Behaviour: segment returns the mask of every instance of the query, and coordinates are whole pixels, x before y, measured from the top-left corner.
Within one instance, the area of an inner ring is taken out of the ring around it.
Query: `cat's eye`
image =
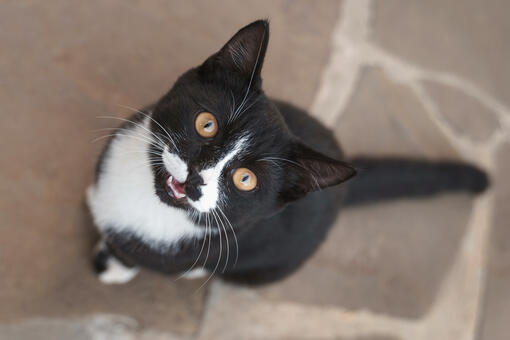
[[[202,112],[195,118],[195,128],[198,134],[202,137],[207,138],[211,138],[216,135],[218,130],[218,126],[217,121],[213,114],[206,112]]]
[[[239,168],[234,171],[233,176],[233,181],[235,186],[240,190],[244,191],[248,191],[252,190],[256,187],[257,183],[257,178],[255,174],[250,170],[246,168]]]

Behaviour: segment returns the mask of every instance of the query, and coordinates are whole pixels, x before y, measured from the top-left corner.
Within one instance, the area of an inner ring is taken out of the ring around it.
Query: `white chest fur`
[[[116,136],[110,145],[103,161],[101,173],[96,184],[88,188],[87,195],[87,200],[95,223],[101,231],[108,229],[132,233],[143,239],[148,244],[154,246],[170,246],[182,238],[201,237],[204,231],[194,225],[183,210],[171,207],[161,202],[155,193],[154,180],[147,153],[149,146],[150,133],[146,130],[148,126],[148,117],[140,125],[122,133],[124,136]]]

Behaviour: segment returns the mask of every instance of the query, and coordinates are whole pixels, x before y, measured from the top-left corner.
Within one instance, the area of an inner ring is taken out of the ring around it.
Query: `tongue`
[[[174,176],[170,176],[167,181],[167,184],[172,193],[175,198],[180,199],[186,197],[186,195],[185,191],[184,184],[179,182],[172,177]]]
[[[185,194],[184,183],[181,183],[177,181],[173,178],[172,177],[172,181],[171,181],[173,189],[176,193],[177,194],[179,194],[179,196],[185,196]]]

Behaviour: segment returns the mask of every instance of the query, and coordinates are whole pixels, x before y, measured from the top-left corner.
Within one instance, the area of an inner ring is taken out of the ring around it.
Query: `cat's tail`
[[[484,171],[472,165],[464,163],[443,161],[437,162],[391,158],[357,158],[349,161],[357,170],[357,175],[349,181],[348,191],[345,203],[347,205],[356,205],[372,203],[392,199],[425,197],[447,192],[466,192],[475,194],[483,192],[489,184],[489,178]]]

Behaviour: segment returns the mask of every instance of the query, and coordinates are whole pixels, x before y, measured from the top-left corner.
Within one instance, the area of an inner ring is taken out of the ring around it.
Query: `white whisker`
[[[229,226],[232,231],[234,237],[236,248],[236,255],[234,263],[234,267],[237,264],[239,252],[239,248],[238,241],[235,230],[230,222],[228,218],[220,207],[219,206],[217,207],[221,214],[223,215]]]
[[[173,139],[165,128],[158,122],[149,115],[146,113],[138,109],[130,107],[125,105],[119,104],[117,104],[117,105],[126,109],[128,109],[141,114],[150,119],[155,123],[164,131],[167,136],[169,140],[172,144],[177,151],[178,149]]]
[[[163,145],[165,145],[164,141],[159,138],[156,134],[146,127],[139,123],[132,120],[127,119],[119,117],[109,116],[98,116],[95,118],[102,119],[113,119],[121,121],[130,123],[134,125],[143,129],[148,132],[153,136],[156,137],[159,142]]]
[[[199,253],[196,259],[193,264],[192,264],[188,270],[179,276],[176,280],[180,279],[194,269],[200,258],[204,248],[206,239],[207,238],[207,234],[205,234],[203,239],[201,248]],[[199,218],[198,223],[200,223],[200,219],[201,213],[198,214]]]
[[[242,109],[245,104],[247,98],[252,84],[254,75],[257,68],[263,43],[264,43],[265,35],[265,30],[264,33],[261,39],[261,43],[260,43],[258,51],[257,56],[253,69],[251,73],[250,79],[245,95],[241,103],[237,109],[234,113],[234,117],[237,117],[237,113]]]
[[[225,235],[226,243],[226,259],[225,264],[223,268],[222,273],[224,273],[228,265],[230,254],[230,248],[228,236],[223,220],[222,220],[220,215],[214,210],[210,211],[217,216],[221,224],[221,226]]]
[[[257,161],[277,160],[287,162],[297,166],[303,169],[311,175],[314,181],[318,191],[322,190],[315,175],[312,170],[306,168],[302,165],[294,161],[288,159],[276,157],[265,157],[260,159]]]
[[[117,133],[113,133],[115,134],[110,134],[98,137],[91,140],[91,143],[95,143],[103,139],[113,137],[119,136],[129,138],[135,139],[149,144],[152,145],[162,151],[164,151],[163,150],[160,145],[151,140],[146,139],[141,137],[130,135],[123,134]]]
[[[217,226],[219,233],[219,250],[220,250],[219,254],[218,259],[214,268],[210,275],[208,277],[197,290],[197,291],[207,284],[214,275],[216,272],[221,261],[222,255],[222,234],[220,230],[219,229],[219,225],[217,225]],[[212,216],[214,217],[216,224],[217,222],[217,220],[214,214]]]

